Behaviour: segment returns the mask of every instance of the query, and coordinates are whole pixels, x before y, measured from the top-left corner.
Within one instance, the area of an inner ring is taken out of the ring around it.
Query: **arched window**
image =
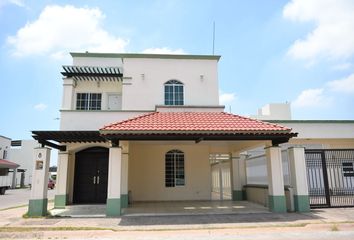
[[[183,83],[180,82],[176,80],[169,80],[171,81],[167,81],[164,85],[165,101],[165,105],[184,105],[184,88]]]
[[[185,184],[185,180],[184,159],[184,154],[182,151],[178,150],[175,149],[170,151],[165,154],[165,186],[168,187],[184,186]]]

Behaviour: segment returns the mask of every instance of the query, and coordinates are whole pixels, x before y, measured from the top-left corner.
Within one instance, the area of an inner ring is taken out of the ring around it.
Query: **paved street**
[[[208,240],[212,239],[221,240],[242,239],[269,240],[288,239],[293,240],[297,239],[308,240],[328,240],[332,239],[341,240],[354,240],[354,208],[322,209],[317,209],[305,214],[293,213],[280,214],[256,212],[249,214],[242,213],[230,214],[213,214],[170,216],[123,216],[119,218],[108,218],[104,217],[96,218],[84,217],[72,218],[68,217],[28,218],[21,217],[27,211],[27,207],[7,208],[27,204],[30,193],[30,189],[17,189],[8,191],[6,195],[0,197],[0,238],[11,239],[132,239],[144,240],[169,239],[175,240],[184,239]],[[55,190],[48,190],[49,199],[53,198]],[[53,202],[50,202],[48,208],[53,209]]]
[[[6,191],[5,195],[0,195],[0,210],[12,207],[28,204],[28,201],[30,197],[30,192],[31,192],[29,188],[24,188],[26,189],[11,189]],[[48,198],[49,200],[54,198],[55,190],[56,189],[50,190],[48,188]]]
[[[92,218],[88,217],[82,218],[61,217],[57,218],[21,218],[27,210],[26,206],[5,210],[0,210],[0,238],[23,239],[133,239],[144,240],[167,239],[193,239],[202,240],[215,239],[219,240],[240,239],[258,239],[262,240],[275,239],[298,239],[325,240],[333,239],[340,240],[345,239],[350,240],[354,239],[354,208],[322,209],[313,210],[309,213],[305,214],[292,213],[276,214],[270,213],[236,214],[165,216],[123,216],[119,218]],[[52,201],[48,207],[53,208]]]

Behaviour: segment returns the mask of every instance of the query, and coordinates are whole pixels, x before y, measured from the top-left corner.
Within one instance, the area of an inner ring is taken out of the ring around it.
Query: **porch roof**
[[[1,159],[0,160],[0,168],[7,168],[14,169],[20,166],[20,165],[17,164],[7,160]]]
[[[287,142],[289,138],[297,135],[296,133],[292,133],[290,128],[275,124],[223,112],[153,112],[127,120],[107,125],[100,129],[101,135],[108,139],[129,140],[195,140],[196,142],[204,140],[271,140],[277,143]]]
[[[206,133],[250,133],[254,134],[275,133],[290,133],[292,129],[278,124],[266,122],[233,114],[222,112],[153,112],[133,118],[108,125],[107,125],[100,129],[101,134],[118,133],[144,133],[169,132],[187,133],[191,132]]]
[[[297,136],[297,133],[293,133],[290,128],[275,124],[223,112],[153,112],[130,119],[105,126],[98,131],[32,131],[34,140],[35,138],[39,143],[64,151],[66,150],[65,143],[82,142],[104,142],[109,141],[116,142],[120,140],[155,140],[194,141],[197,143],[201,141],[212,141],[216,140],[221,141],[246,140],[271,140],[274,145],[287,142],[292,137]]]

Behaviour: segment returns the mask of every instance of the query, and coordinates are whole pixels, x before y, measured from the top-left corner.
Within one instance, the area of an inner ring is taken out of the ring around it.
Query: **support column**
[[[123,208],[127,208],[129,203],[128,200],[128,179],[129,159],[129,142],[127,141],[121,141],[120,144],[122,148],[122,163],[121,187],[121,207]]]
[[[55,197],[54,206],[56,208],[65,208],[66,205],[68,201],[68,175],[69,157],[69,153],[67,152],[59,152],[58,157],[58,167],[57,171],[56,188],[56,193]]]
[[[28,212],[28,216],[32,217],[39,216],[45,216],[47,213],[47,209],[48,201],[47,197],[48,185],[49,174],[50,154],[51,149],[44,147],[35,148],[33,158],[34,163],[34,167],[32,176],[31,195],[29,202]]]
[[[128,175],[129,161],[129,157],[128,153],[123,153],[122,156],[122,168],[121,191],[121,204],[122,208],[127,208],[129,203],[128,202]]]
[[[233,188],[232,195],[232,199],[233,201],[237,201],[246,200],[246,193],[244,189],[243,188],[246,184],[246,169],[245,160],[246,156],[245,155],[241,155],[237,153],[233,152],[232,155],[232,173],[233,185],[232,183]]]
[[[122,149],[119,147],[111,147],[109,151],[109,158],[108,181],[108,189],[107,196],[106,215],[108,216],[120,216],[121,214],[121,184],[122,162]]]
[[[268,181],[269,207],[270,211],[275,212],[279,212],[279,213],[287,211],[286,206],[286,202],[284,188],[284,184],[282,167],[281,148],[276,146],[265,147],[266,152],[267,166]]]
[[[14,168],[13,170],[12,181],[11,188],[14,189],[16,188],[17,183],[16,178],[17,172],[17,168]]]
[[[289,161],[291,174],[291,184],[294,188],[294,203],[295,211],[300,212],[309,212],[310,208],[308,188],[306,170],[306,164],[305,157],[304,148],[300,147],[292,147],[288,149]]]

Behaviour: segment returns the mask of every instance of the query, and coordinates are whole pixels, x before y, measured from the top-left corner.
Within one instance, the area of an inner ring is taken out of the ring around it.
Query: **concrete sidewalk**
[[[313,210],[309,213],[303,214],[295,213],[275,214],[277,213],[227,214],[184,215],[180,216],[123,216],[120,218],[54,218],[24,218],[21,216],[27,212],[27,206],[0,211],[0,228],[10,229],[11,228],[47,228],[51,229],[62,228],[80,229],[78,228],[93,229],[108,229],[118,231],[134,230],[139,231],[146,230],[150,231],[155,230],[210,229],[266,227],[298,227],[305,226],[309,224],[324,224],[329,223],[333,224],[348,223],[354,223],[354,208],[321,209]],[[53,207],[51,202],[49,208]]]

